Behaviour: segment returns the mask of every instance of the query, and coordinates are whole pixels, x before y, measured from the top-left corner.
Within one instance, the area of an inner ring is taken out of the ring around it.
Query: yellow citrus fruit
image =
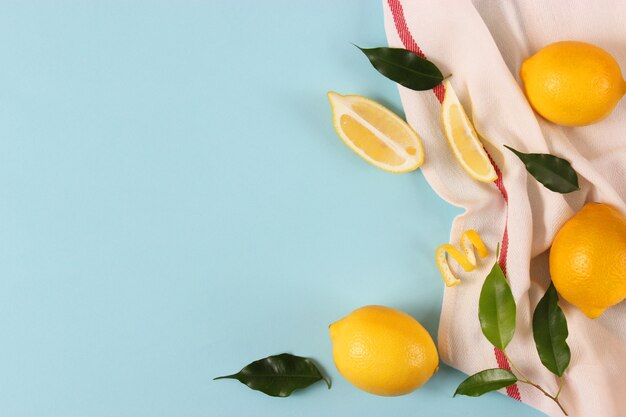
[[[401,118],[377,102],[359,95],[341,95],[334,92],[329,92],[328,97],[331,104],[335,129],[337,133],[346,145],[365,160],[383,170],[394,173],[403,173],[415,170],[423,163],[424,154],[420,138],[414,130]]]
[[[523,62],[520,73],[528,99],[535,111],[548,120],[559,125],[572,126],[587,125],[598,121],[609,115],[626,91],[626,86],[618,64],[612,56],[600,47],[587,43],[575,41],[561,41],[546,46]]]
[[[354,311],[344,318],[330,325],[329,329],[332,341],[334,361],[338,370],[351,384],[369,393],[384,396],[396,396],[410,393],[428,381],[438,368],[439,359],[436,347],[430,335],[419,322],[404,312],[384,306],[365,306]]]
[[[560,295],[592,319],[600,316],[605,309],[622,301],[626,296],[626,217],[610,205],[597,203],[588,203],[573,217],[564,224],[555,237],[550,253],[550,271],[553,283]]]
[[[442,105],[442,118],[444,129],[448,142],[461,166],[475,179],[482,182],[494,182],[497,178],[497,174],[486,153],[473,125],[470,121],[449,81],[445,82],[445,96]]]

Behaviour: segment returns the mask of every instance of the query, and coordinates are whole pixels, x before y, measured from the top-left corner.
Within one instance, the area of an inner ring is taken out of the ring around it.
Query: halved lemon
[[[445,86],[446,93],[442,106],[442,116],[445,134],[450,145],[457,159],[463,168],[474,178],[479,181],[486,182],[494,182],[497,178],[496,171],[491,163],[483,146],[479,139],[475,129],[464,110],[449,81],[446,81]]]
[[[329,91],[328,96],[332,108],[335,130],[346,145],[365,160],[377,167],[392,173],[405,173],[416,169],[423,163],[424,155],[421,141],[418,135],[405,121],[388,109],[375,101],[359,95],[342,95]]]

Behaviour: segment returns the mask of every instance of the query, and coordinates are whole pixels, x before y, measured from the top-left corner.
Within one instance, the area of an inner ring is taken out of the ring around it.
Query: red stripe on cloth
[[[506,276],[507,272],[507,264],[508,244],[509,240],[508,235],[508,218],[505,226],[500,253],[500,256],[498,262],[505,276]]]
[[[397,32],[402,42],[406,49],[410,50],[425,59],[426,57],[422,50],[421,50],[412,36],[405,19],[403,8],[400,0],[388,0],[388,3],[392,12],[393,18]]]
[[[494,352],[499,368],[504,369],[511,371],[511,368],[507,359],[503,352],[499,348],[494,347]],[[521,396],[517,385],[515,384],[507,387],[506,388],[507,395],[521,402]]]
[[[401,0],[387,0],[389,6],[391,10],[396,30],[405,48],[415,53],[421,57],[426,58],[424,53],[414,39],[408,27],[405,17]],[[500,255],[498,262],[506,275],[506,270],[509,238],[508,237],[508,194],[504,184],[501,170],[489,154],[489,158],[497,174],[496,186],[502,195],[507,209],[505,226],[503,234]],[[510,370],[508,361],[501,350],[494,348],[494,352],[497,363],[500,368]],[[517,385],[515,384],[506,388],[507,395],[521,402],[521,396]],[[445,95],[445,88],[442,83],[433,89],[433,92],[440,103],[443,103]]]
[[[506,276],[507,270],[507,259],[509,238],[508,237],[508,193],[504,185],[502,173],[498,166],[489,154],[488,154],[490,162],[494,166],[497,176],[495,183],[496,186],[500,192],[505,202],[507,209],[507,216],[505,224],[498,263]]]
[[[422,58],[426,59],[425,55],[414,39],[408,27],[404,14],[403,7],[400,0],[387,0],[390,7],[397,32],[405,48],[415,53]],[[445,95],[445,88],[443,84],[438,84],[433,90],[433,92],[440,103],[443,103]]]
[[[438,84],[433,90],[433,92],[437,98],[440,103],[444,103],[443,102],[445,95],[445,86],[442,84]]]

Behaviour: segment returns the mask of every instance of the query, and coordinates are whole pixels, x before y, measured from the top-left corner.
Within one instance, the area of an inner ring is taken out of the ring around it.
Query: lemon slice
[[[445,97],[442,106],[442,116],[445,134],[452,149],[457,159],[461,165],[474,179],[484,182],[494,182],[497,178],[497,174],[484,149],[472,124],[466,114],[449,81],[445,82]]]
[[[403,120],[391,111],[380,104],[363,96],[353,95],[342,95],[329,91],[328,96],[332,108],[335,130],[346,145],[365,160],[377,167],[392,173],[404,173],[417,169],[423,162],[424,156],[421,141],[416,132]]]

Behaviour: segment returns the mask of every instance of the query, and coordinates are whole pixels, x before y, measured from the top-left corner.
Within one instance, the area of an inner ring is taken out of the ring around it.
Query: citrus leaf
[[[568,161],[550,154],[544,154],[534,153],[526,154],[518,151],[506,145],[503,145],[508,149],[514,153],[525,165],[528,172],[538,181],[547,188],[552,191],[564,194],[579,190],[578,176],[576,172]]]
[[[516,305],[509,285],[500,266],[496,262],[491,271],[486,278],[481,291],[479,301],[479,318],[482,331],[486,338],[497,348],[504,350],[513,337],[515,331],[516,315]]]
[[[444,78],[440,70],[431,62],[408,50],[400,48],[393,48],[383,47],[367,49],[361,48],[357,46],[367,57],[376,70],[386,77],[410,89],[420,91],[431,89],[440,84]]]
[[[294,355],[285,353],[277,355],[271,356],[253,362],[241,369],[238,373],[214,378],[214,380],[225,379],[235,379],[246,385],[252,389],[260,391],[268,395],[276,397],[287,397],[296,389],[305,388],[318,381],[324,380],[330,390],[331,385],[330,380],[322,375],[317,367],[311,359]]]
[[[473,396],[474,397],[480,396],[488,392],[496,390],[515,384],[517,380],[516,376],[511,371],[498,368],[494,368],[481,371],[467,378],[460,384],[455,392],[454,396],[459,395]]]
[[[566,341],[568,334],[568,328],[566,318],[558,303],[558,294],[553,284],[551,283],[545,294],[539,302],[533,314],[533,335],[535,342],[542,364],[555,375],[562,376],[570,363],[571,353]]]

